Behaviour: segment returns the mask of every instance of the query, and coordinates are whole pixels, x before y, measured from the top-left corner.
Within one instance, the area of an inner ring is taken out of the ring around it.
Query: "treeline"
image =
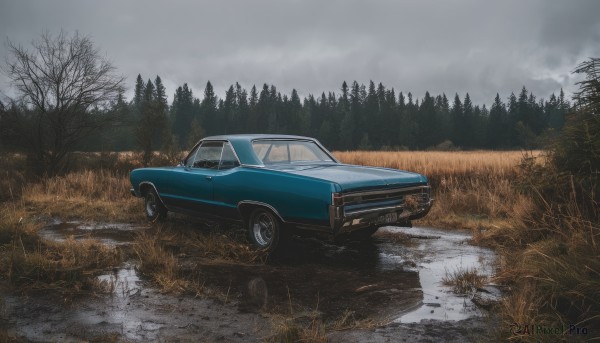
[[[560,129],[571,106],[561,89],[559,96],[552,94],[548,100],[538,99],[524,87],[518,95],[511,93],[506,102],[497,94],[490,108],[473,104],[468,93],[463,98],[457,94],[450,100],[445,94],[433,95],[427,91],[422,99],[416,99],[411,93],[403,94],[371,81],[367,87],[354,81],[350,86],[343,81],[340,91],[324,93],[317,97],[309,95],[302,100],[295,89],[289,95],[280,93],[275,86],[264,84],[260,90],[254,85],[249,92],[238,83],[229,87],[223,98],[218,98],[209,80],[200,99],[187,84],[177,87],[171,105],[167,104],[165,87],[159,77],[146,81],[138,74],[132,101],[126,102],[121,95],[112,109],[118,113],[118,125],[91,144],[95,149],[128,150],[141,149],[145,151],[187,149],[203,136],[240,133],[275,133],[304,135],[318,138],[326,147],[335,150],[374,149],[499,149],[534,148],[540,146],[540,137]]]

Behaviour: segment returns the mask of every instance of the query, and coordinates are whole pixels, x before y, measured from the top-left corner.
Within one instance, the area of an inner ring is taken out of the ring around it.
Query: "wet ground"
[[[148,227],[125,223],[86,223],[78,221],[63,222],[59,220],[55,219],[52,223],[39,230],[38,233],[42,238],[53,241],[62,241],[72,236],[75,240],[86,239],[96,239],[105,244],[110,246],[127,245],[133,240],[135,233],[146,229]]]
[[[132,262],[96,278],[107,292],[64,304],[63,300],[50,294],[31,294],[26,296],[4,293],[3,315],[8,321],[9,332],[32,341],[74,341],[116,336],[129,341],[262,341],[273,333],[273,314],[299,318],[316,314],[325,322],[333,322],[343,317],[374,324],[372,329],[355,329],[332,332],[328,337],[333,341],[396,341],[408,338],[412,341],[437,340],[441,337],[469,340],[486,331],[485,312],[472,302],[473,295],[457,295],[440,282],[447,273],[468,269],[484,275],[492,275],[493,251],[468,244],[469,234],[465,232],[417,228],[384,227],[380,229],[371,242],[346,242],[343,246],[312,239],[295,239],[286,250],[264,265],[244,265],[213,261],[193,260],[186,263],[189,273],[201,278],[207,287],[226,291],[228,301],[162,294],[138,276]],[[65,223],[57,221],[39,231],[45,239],[61,240],[72,235],[75,239],[96,238],[109,245],[128,245],[136,231],[146,229],[129,224]],[[451,336],[440,336],[440,329]]]

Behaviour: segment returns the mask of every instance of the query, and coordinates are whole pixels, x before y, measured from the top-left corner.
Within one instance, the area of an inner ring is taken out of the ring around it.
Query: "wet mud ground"
[[[326,323],[336,322],[342,316],[368,325],[329,332],[328,337],[332,342],[459,341],[478,340],[489,332],[490,324],[485,312],[472,301],[473,295],[454,294],[449,287],[442,285],[442,278],[450,272],[469,269],[484,275],[493,275],[493,251],[468,244],[469,234],[465,232],[418,228],[384,227],[368,242],[346,242],[340,245],[309,238],[296,238],[279,254],[262,265],[248,265],[192,258],[184,264],[190,274],[202,279],[205,286],[227,292],[227,301],[199,296],[163,294],[148,281],[138,276],[133,261],[99,276],[96,281],[110,286],[111,292],[94,294],[66,301],[52,292],[17,294],[4,289],[0,301],[0,315],[9,334],[33,342],[74,341],[115,338],[125,341],[209,341],[237,342],[262,341],[273,335],[277,317],[293,317],[300,321],[317,316]],[[136,233],[148,227],[125,224],[62,222],[58,220],[38,231],[41,237],[51,240],[95,238],[108,245],[125,245],[130,243]],[[199,229],[197,224],[190,224],[190,230]]]

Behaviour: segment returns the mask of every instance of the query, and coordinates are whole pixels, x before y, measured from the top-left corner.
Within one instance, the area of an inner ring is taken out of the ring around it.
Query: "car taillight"
[[[422,188],[421,194],[422,192],[422,197],[423,201],[429,201],[430,197],[431,188],[430,187],[428,183],[427,186],[428,187]]]
[[[343,198],[341,194],[339,193],[332,193],[332,205],[335,206],[339,206],[343,205]]]

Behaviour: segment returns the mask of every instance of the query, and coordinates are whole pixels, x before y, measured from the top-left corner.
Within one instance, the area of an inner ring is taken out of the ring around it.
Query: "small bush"
[[[464,269],[458,269],[454,271],[446,271],[446,275],[442,279],[442,283],[447,286],[451,286],[454,293],[459,294],[469,294],[474,293],[477,289],[482,287],[487,278],[486,276],[480,275],[477,269],[471,269],[468,268]]]

